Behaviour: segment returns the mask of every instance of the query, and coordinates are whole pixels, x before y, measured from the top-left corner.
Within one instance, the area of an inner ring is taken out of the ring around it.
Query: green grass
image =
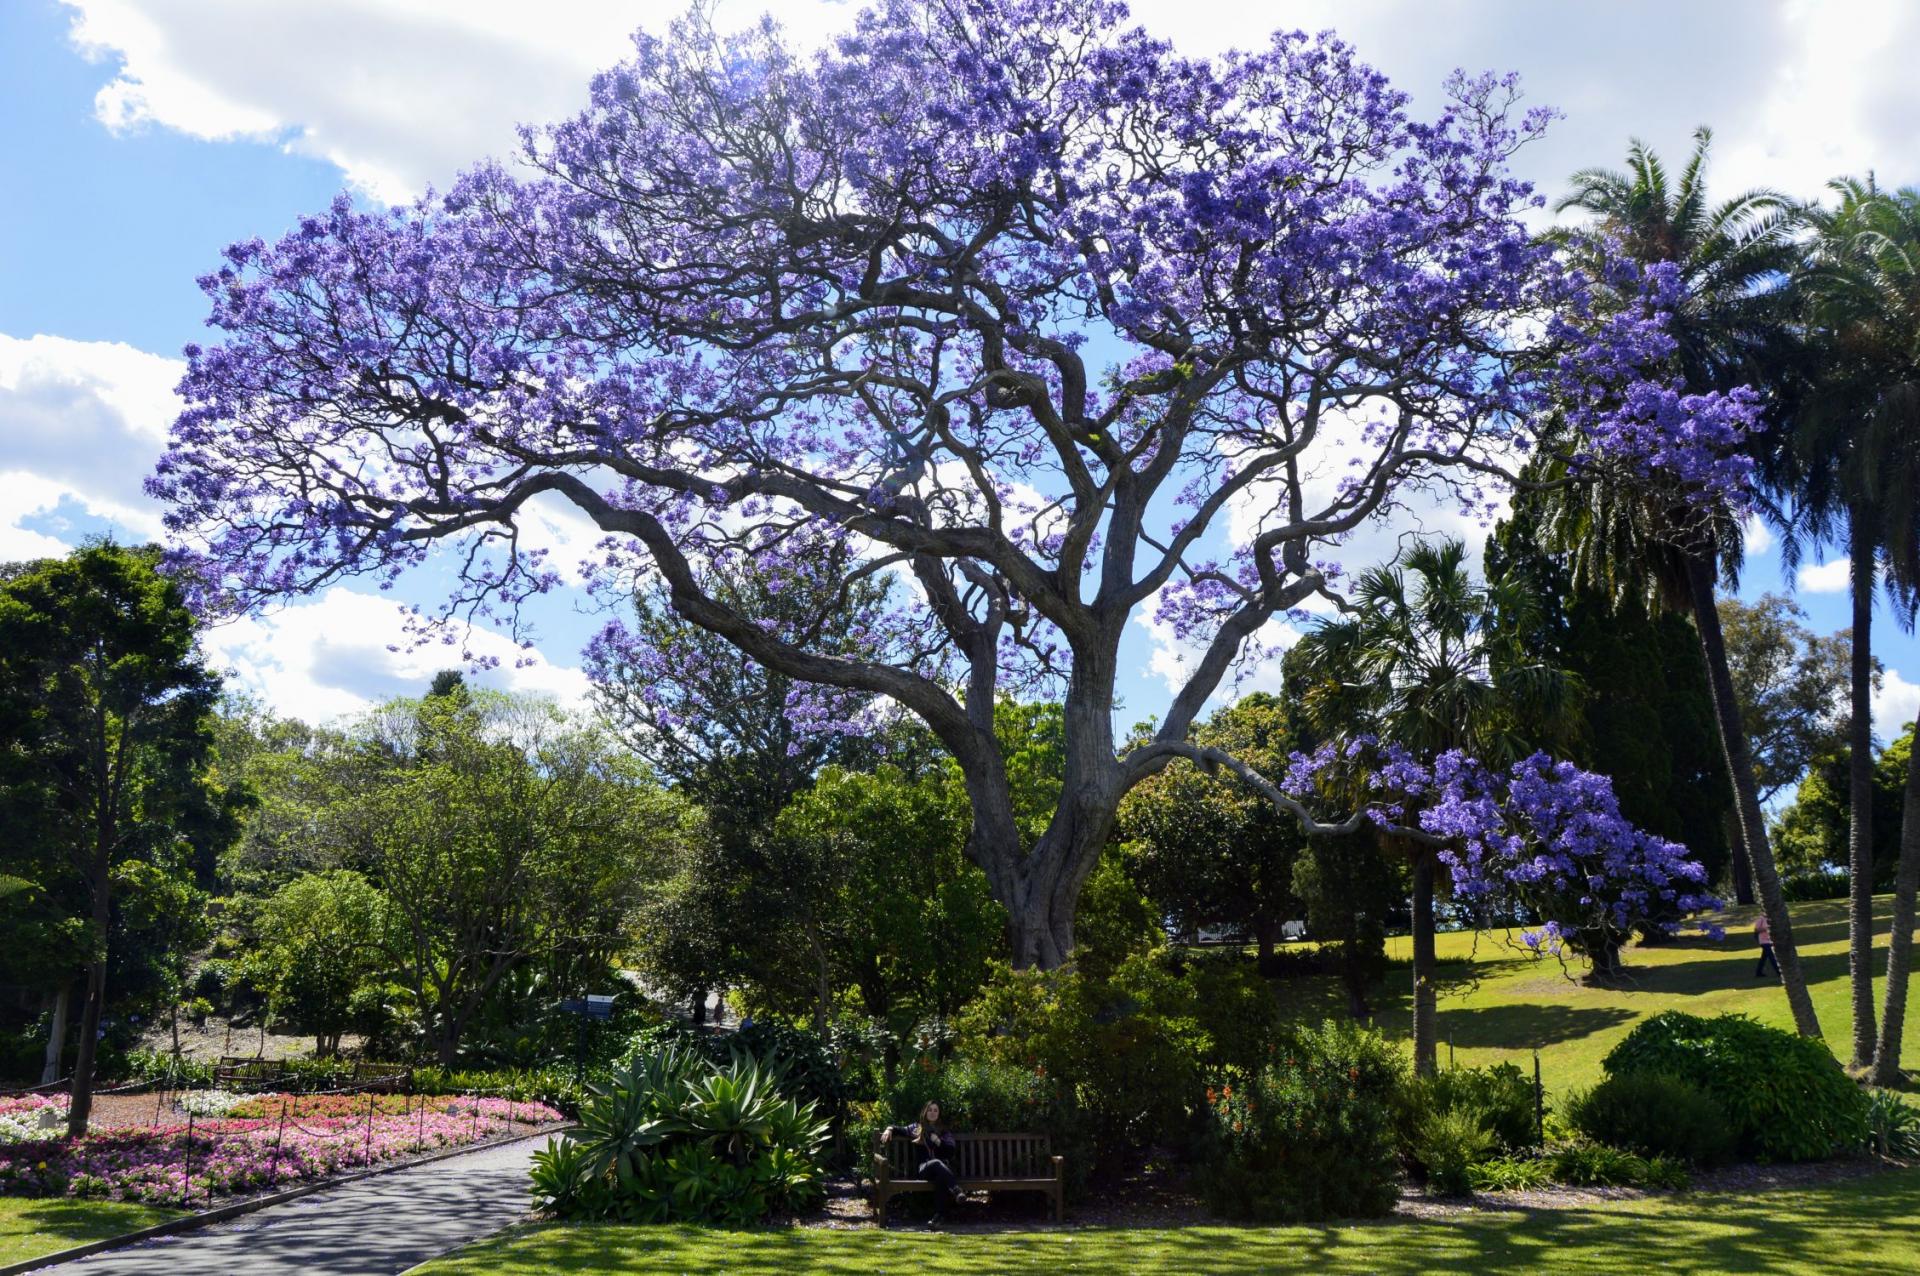
[[[179,1211],[137,1204],[56,1199],[0,1197],[0,1265],[10,1264],[147,1227],[178,1216]]]
[[[1686,1273],[1796,1272],[1911,1273],[1920,1250],[1920,1171],[1908,1170],[1823,1188],[1750,1194],[1684,1196],[1542,1211],[1486,1210],[1434,1220],[1289,1227],[1094,1228],[1050,1231],[941,1234],[810,1229],[734,1233],[685,1227],[547,1226],[512,1232],[416,1270],[436,1276],[511,1276],[551,1272],[835,1274],[839,1276],[886,1276],[891,1273],[1200,1273],[1237,1276],[1276,1272],[1578,1271],[1600,1273],[1645,1270]]]
[[[1703,1016],[1739,1011],[1790,1031],[1792,1018],[1777,978],[1754,979],[1757,951],[1751,934],[1753,908],[1729,910],[1723,941],[1689,933],[1654,947],[1632,947],[1625,953],[1628,980],[1617,988],[1590,987],[1579,981],[1585,966],[1569,953],[1564,966],[1555,958],[1534,958],[1504,934],[1449,933],[1438,936],[1437,953],[1440,960],[1439,1033],[1441,1065],[1449,1060],[1449,1041],[1462,1067],[1511,1060],[1530,1070],[1532,1050],[1540,1050],[1544,1085],[1554,1095],[1590,1085],[1601,1077],[1600,1061],[1640,1018],[1672,1008]],[[1851,1040],[1845,900],[1793,904],[1794,931],[1826,1041],[1845,1060]],[[1344,1016],[1345,1000],[1333,978],[1282,979],[1275,985],[1298,1017]],[[1377,1026],[1403,1038],[1410,1030],[1410,974],[1397,963],[1376,991]],[[1890,923],[1890,898],[1876,899],[1876,1010],[1884,983],[1885,939]],[[1902,1057],[1909,1067],[1920,1067],[1920,1014],[1908,1013]],[[1390,956],[1402,964],[1409,955],[1408,939],[1389,940]]]

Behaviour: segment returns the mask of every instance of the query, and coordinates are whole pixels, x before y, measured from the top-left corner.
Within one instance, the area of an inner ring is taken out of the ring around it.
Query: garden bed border
[[[546,1136],[564,1127],[558,1124],[530,1132],[444,1150],[410,1160],[368,1168],[260,1196],[192,1213],[151,1226],[0,1267],[0,1276],[15,1276],[161,1237],[193,1231],[271,1206],[287,1202],[334,1187],[470,1153]]]

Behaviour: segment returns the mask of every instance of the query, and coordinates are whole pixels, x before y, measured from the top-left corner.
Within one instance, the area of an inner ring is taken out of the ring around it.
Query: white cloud
[[[1517,70],[1532,101],[1558,106],[1568,116],[1515,163],[1550,196],[1576,168],[1619,161],[1629,136],[1640,136],[1676,160],[1697,123],[1718,126],[1718,189],[1764,183],[1811,196],[1829,176],[1872,166],[1891,173],[1920,169],[1920,133],[1906,127],[1920,101],[1920,84],[1906,69],[1920,11],[1900,0],[1850,0],[1844,7],[1812,1],[1632,0],[1554,6],[1550,14],[1503,0],[1424,6],[1390,0],[1295,0],[1284,6],[1247,5],[1241,0],[1135,0],[1136,19],[1189,54],[1260,45],[1274,28],[1335,28],[1430,113],[1450,70]],[[513,125],[553,121],[581,107],[590,73],[626,57],[633,28],[660,30],[687,7],[681,0],[196,0],[63,0],[74,12],[74,41],[115,70],[95,103],[100,118],[114,129],[153,124],[203,138],[263,140],[333,163],[355,184],[387,200],[403,199],[482,158],[514,149]],[[718,11],[722,26],[742,26],[771,10],[803,47],[849,26],[855,5],[821,0],[728,0]]]
[[[1889,668],[1884,671],[1880,686],[1872,695],[1872,711],[1874,734],[1884,740],[1891,740],[1899,736],[1920,714],[1920,685],[1907,680],[1895,669]]]
[[[1850,563],[1845,557],[1837,557],[1823,563],[1801,565],[1796,572],[1796,582],[1799,590],[1809,593],[1839,593],[1848,591],[1850,576]]]
[[[464,667],[463,653],[500,660],[499,668],[468,676],[476,684],[554,696],[564,704],[579,705],[588,693],[588,681],[580,669],[552,664],[537,652],[522,652],[508,637],[492,630],[449,628],[444,640],[410,651],[400,608],[393,599],[335,586],[313,600],[216,626],[202,637],[211,661],[282,714],[318,723],[354,713],[395,695],[422,695],[437,670]],[[527,667],[514,668],[516,659],[531,658]]]
[[[487,156],[504,156],[515,150],[517,124],[554,122],[584,107],[590,75],[630,55],[630,33],[643,26],[658,30],[687,7],[672,0],[328,0],[64,0],[74,11],[73,40],[85,53],[116,68],[96,99],[96,115],[114,130],[153,124],[209,140],[267,141],[338,166],[352,184],[387,202],[401,202]],[[779,5],[728,6],[724,15],[742,24],[770,7],[804,34],[842,26],[848,11],[833,5],[782,0]]]
[[[1281,688],[1281,656],[1303,636],[1300,630],[1281,618],[1269,620],[1242,651],[1242,661],[1230,670],[1207,704],[1214,708],[1255,691],[1278,693]],[[1155,619],[1156,600],[1151,600],[1134,614],[1132,621],[1149,635],[1152,645],[1148,655],[1146,673],[1160,680],[1172,696],[1184,687],[1205,650],[1203,643],[1180,638],[1171,623]]]
[[[1768,553],[1777,543],[1774,533],[1763,517],[1757,514],[1750,514],[1744,520],[1742,526],[1742,535],[1745,554],[1750,557],[1757,557]]]
[[[20,524],[69,500],[89,515],[109,521],[136,536],[159,536],[159,515],[140,485],[164,447],[166,429],[178,405],[171,388],[181,376],[182,364],[119,343],[76,341],[42,334],[24,339],[0,334],[0,557],[13,556],[13,551],[56,552],[45,533],[26,530]]]

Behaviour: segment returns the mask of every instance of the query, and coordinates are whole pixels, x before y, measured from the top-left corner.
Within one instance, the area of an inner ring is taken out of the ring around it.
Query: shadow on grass
[[[38,1252],[48,1253],[132,1232],[179,1216],[181,1211],[152,1207],[58,1198],[27,1202],[12,1216],[35,1236]]]
[[[1631,1202],[1615,1206],[1480,1210],[1436,1220],[1399,1219],[1290,1227],[1158,1226],[950,1233],[802,1230],[724,1233],[691,1228],[556,1227],[477,1247],[431,1272],[656,1272],[708,1270],[781,1276],[794,1271],[865,1276],[877,1271],[962,1272],[1203,1272],[1234,1276],[1286,1271],[1395,1273],[1583,1268],[1606,1272],[1653,1268],[1689,1274],[1797,1271],[1904,1272],[1920,1244],[1920,1222],[1914,1209],[1920,1173],[1906,1171],[1814,1189]]]

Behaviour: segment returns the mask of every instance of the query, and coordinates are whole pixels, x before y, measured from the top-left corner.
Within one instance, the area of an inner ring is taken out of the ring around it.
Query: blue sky
[[[199,337],[204,308],[194,280],[232,239],[273,235],[346,185],[371,202],[403,200],[486,154],[507,151],[514,122],[550,120],[579,104],[590,71],[622,57],[626,31],[659,27],[683,5],[634,0],[11,0],[0,6],[0,488],[0,560],[58,551],[89,533],[153,536],[158,513],[139,488],[166,431],[180,346]],[[1336,28],[1419,100],[1430,101],[1449,68],[1519,70],[1532,100],[1555,104],[1567,117],[1517,164],[1550,195],[1576,167],[1615,163],[1633,134],[1678,160],[1696,123],[1716,127],[1716,189],[1765,184],[1810,197],[1828,176],[1874,168],[1887,185],[1920,180],[1919,7],[1892,0],[1836,2],[1588,0],[1544,7],[1525,0],[1325,0],[1249,5],[1220,0],[1151,0],[1134,8],[1149,27],[1196,54],[1259,41],[1271,27]],[[392,597],[346,586],[306,604],[222,628],[208,640],[219,662],[282,712],[322,719],[419,686],[451,653],[388,651],[399,633]],[[541,611],[538,663],[490,676],[513,686],[579,696],[579,648],[598,620],[568,599]],[[1818,629],[1847,623],[1843,573],[1837,566],[1785,581],[1770,536],[1752,540],[1744,593],[1792,588]],[[1161,711],[1182,652],[1170,635],[1140,624],[1129,636],[1122,690],[1129,719]],[[1875,639],[1890,672],[1875,713],[1883,735],[1920,709],[1920,643],[1882,622]],[[768,7],[805,43],[846,23],[848,7],[814,0],[728,0],[721,22],[745,22]],[[562,549],[593,539],[580,520],[549,509],[539,532]],[[1351,548],[1356,562],[1385,549],[1406,524],[1371,529]],[[1476,530],[1435,509],[1423,526],[1473,536]],[[481,632],[475,650],[508,656],[506,638]]]

